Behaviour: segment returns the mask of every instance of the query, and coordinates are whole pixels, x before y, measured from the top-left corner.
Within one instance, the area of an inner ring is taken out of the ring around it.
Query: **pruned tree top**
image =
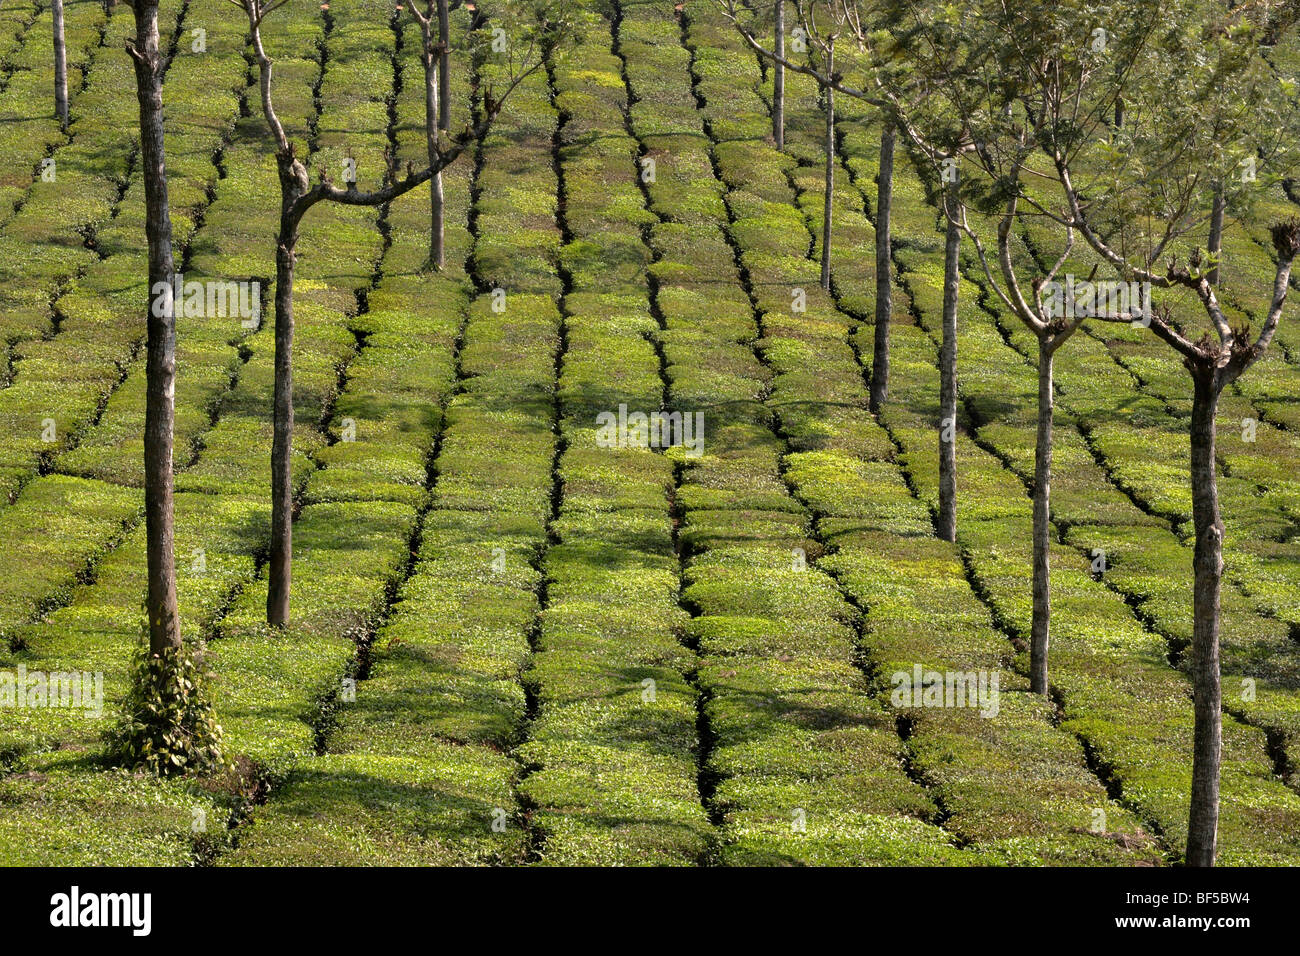
[[[1195,289],[1221,336],[1228,330],[1208,279],[1199,269],[1157,266],[1208,224],[1216,201],[1242,212],[1261,188],[1293,171],[1300,137],[1291,84],[1277,75],[1261,53],[1271,0],[1233,10],[1204,0],[1133,0],[1122,10],[1090,0],[1062,0],[1049,5],[1008,5],[997,0],[976,0],[958,7],[936,0],[875,0],[879,18],[890,27],[864,34],[879,88],[923,159],[962,156],[961,198],[996,224],[996,269],[974,224],[963,214],[963,229],[972,241],[989,283],[1004,305],[1040,334],[1072,331],[1045,312],[1039,290],[1072,260],[1077,236],[1120,279]],[[1060,238],[1060,257],[1036,267],[1036,278],[1024,288],[1013,259],[1014,225],[1030,217],[1056,224]],[[1156,331],[1181,350],[1191,344],[1156,317]],[[1262,175],[1236,176],[1243,163]],[[842,5],[854,0],[821,0]]]
[[[249,26],[249,38],[259,70],[259,87],[262,109],[274,141],[283,184],[293,196],[289,210],[298,219],[310,208],[323,201],[362,206],[380,206],[414,189],[457,160],[466,149],[486,135],[512,93],[544,64],[545,53],[571,28],[567,0],[544,0],[527,4],[532,19],[521,30],[524,40],[522,52],[510,45],[505,56],[506,74],[504,88],[497,92],[490,85],[484,89],[479,117],[452,137],[435,136],[430,163],[419,169],[409,163],[402,179],[390,171],[382,188],[362,193],[353,182],[337,187],[322,169],[314,185],[306,167],[299,158],[275,110],[273,96],[274,61],[265,50],[260,31],[268,16],[294,0],[227,0],[246,15]],[[430,15],[419,13],[413,1],[408,6],[417,21]]]

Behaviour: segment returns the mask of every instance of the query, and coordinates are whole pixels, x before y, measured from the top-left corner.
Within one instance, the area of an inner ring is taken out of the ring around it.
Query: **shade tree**
[[[823,93],[826,116],[826,184],[823,208],[822,286],[829,289],[834,155],[834,94],[848,95],[880,109],[882,126],[876,200],[876,292],[869,406],[878,413],[888,395],[889,357],[889,325],[892,312],[892,247],[890,231],[894,155],[899,116],[908,113],[907,104],[925,100],[930,93],[925,85],[896,82],[891,92],[879,74],[878,32],[889,16],[885,4],[842,0],[792,0],[807,56],[791,58],[767,47],[757,38],[749,11],[735,0],[715,0],[752,50],[768,61],[814,79]],[[915,122],[907,130],[923,169],[933,183],[940,183],[941,205],[945,222],[943,336],[940,358],[939,465],[940,475],[936,531],[946,541],[956,540],[957,341],[956,328],[959,289],[960,195],[949,159],[970,145],[961,140],[951,151],[928,138]],[[843,37],[848,41],[839,45],[853,52],[849,64],[836,64],[836,41]]]
[[[140,167],[144,190],[149,299],[146,310],[146,407],[144,437],[144,480],[147,586],[145,602],[147,642],[137,656],[132,683],[124,699],[122,719],[106,734],[110,759],[133,767],[142,766],[160,773],[215,770],[222,765],[221,732],[205,694],[202,664],[183,642],[179,618],[174,545],[174,439],[176,360],[175,262],[165,155],[165,127],[162,88],[167,59],[159,45],[158,0],[131,0],[136,35],[127,39],[126,49],[133,63],[139,109]]]
[[[1111,136],[1111,116],[1132,73],[1115,65],[1139,58],[1153,26],[1166,12],[1164,3],[1136,0],[1113,34],[1097,32],[1095,10],[1075,0],[1023,10],[977,0],[960,8],[917,0],[883,0],[893,29],[876,33],[873,42],[881,93],[889,100],[911,147],[942,165],[948,182],[938,200],[945,208],[951,255],[957,230],[969,237],[983,272],[984,285],[1037,339],[1037,389],[1033,497],[1030,675],[1032,691],[1047,695],[1051,605],[1051,490],[1055,391],[1053,368],[1056,353],[1088,319],[1141,322],[1142,301],[1090,301],[1081,309],[1062,295],[1063,285],[1073,295],[1073,282],[1059,282],[1075,247],[1075,230],[1069,223],[1057,223],[1058,254],[1044,262],[1023,254],[1018,242],[1027,218],[1041,217],[1032,184],[1044,162],[1043,150]],[[950,316],[945,282],[945,345]],[[942,413],[953,407],[945,387]]]
[[[932,142],[969,143],[970,199],[996,234],[991,251],[973,220],[963,214],[962,227],[976,251],[985,284],[1038,338],[1038,407],[1034,479],[1032,689],[1047,693],[1050,614],[1051,481],[1054,353],[1087,320],[1135,322],[1174,348],[1192,377],[1191,479],[1195,533],[1192,667],[1196,701],[1187,863],[1208,866],[1214,861],[1221,752],[1221,697],[1218,658],[1223,529],[1216,488],[1214,428],[1218,397],[1266,351],[1280,319],[1300,229],[1294,220],[1272,228],[1277,264],[1271,299],[1257,334],[1229,319],[1216,294],[1225,214],[1248,210],[1252,197],[1290,172],[1300,138],[1286,83],[1268,71],[1260,38],[1276,26],[1265,5],[1236,11],[1192,0],[1130,0],[1118,18],[1111,7],[1067,0],[1051,6],[1012,10],[999,3],[974,3],[958,10],[903,0],[894,6],[905,27],[880,47],[891,66],[877,69],[888,96],[896,69],[933,87],[936,95],[899,114],[905,126],[919,125]],[[1136,295],[1093,295],[1083,306],[1060,295],[1059,271],[1080,261],[1073,251],[1078,235],[1093,255],[1087,286],[1101,268]],[[1192,291],[1209,321],[1204,328],[1189,328],[1175,318],[1168,299],[1152,309],[1150,289]],[[1041,262],[1016,247],[1030,220],[1049,224],[1060,239],[1060,258]]]
[[[276,243],[274,392],[271,467],[271,542],[268,567],[267,623],[279,627],[289,623],[292,568],[293,488],[291,454],[294,423],[293,390],[294,276],[300,225],[308,212],[321,202],[358,206],[380,207],[427,182],[456,161],[487,133],[514,89],[543,65],[545,55],[567,27],[565,0],[500,4],[497,8],[515,35],[505,57],[507,68],[503,88],[483,87],[477,116],[452,137],[443,137],[437,127],[439,73],[432,65],[439,47],[425,43],[426,131],[429,163],[418,169],[409,163],[403,176],[395,167],[386,172],[384,185],[373,191],[360,191],[353,180],[337,186],[322,169],[314,182],[275,110],[273,85],[274,63],[263,43],[262,28],[266,18],[291,0],[229,0],[247,16],[250,42],[258,72],[260,104],[275,154],[280,190],[280,220]]]
[[[430,168],[437,168],[430,178],[430,246],[427,268],[440,271],[445,265],[445,201],[442,172],[446,164],[440,164],[441,152],[447,145],[442,134],[450,131],[449,80],[451,38],[448,0],[426,0],[425,9],[421,11],[420,0],[408,0],[410,15],[419,27],[421,39],[421,61],[424,73],[425,127],[428,161]]]
[[[1228,9],[1218,4],[1190,4],[1159,28],[1130,87],[1120,148],[1071,149],[1064,140],[1050,148],[1051,168],[1063,205],[1060,221],[1076,229],[1096,254],[1122,278],[1192,297],[1203,317],[1199,324],[1167,307],[1155,310],[1150,330],[1172,349],[1189,375],[1192,404],[1188,429],[1193,535],[1193,630],[1190,661],[1196,702],[1186,863],[1195,866],[1212,866],[1216,856],[1222,750],[1222,694],[1219,664],[1224,527],[1217,486],[1216,420],[1220,396],[1267,353],[1283,316],[1294,259],[1300,252],[1300,219],[1275,222],[1270,230],[1276,261],[1267,307],[1252,321],[1231,315],[1215,284],[1223,255],[1181,241],[1199,234],[1222,215],[1249,215],[1253,199],[1294,174],[1300,144],[1300,120],[1295,116],[1292,85],[1272,70],[1264,52],[1286,21],[1273,2]],[[1125,198],[1120,216],[1096,201],[1100,181]],[[1157,231],[1145,227],[1150,221],[1163,224]]]

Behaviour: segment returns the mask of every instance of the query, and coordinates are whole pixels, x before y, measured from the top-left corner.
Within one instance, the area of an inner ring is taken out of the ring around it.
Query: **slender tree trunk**
[[[268,566],[267,623],[280,628],[289,622],[291,600],[293,495],[292,476],[292,444],[294,417],[292,369],[294,326],[293,300],[296,245],[301,218],[312,205],[324,200],[356,205],[381,206],[423,183],[422,173],[398,182],[389,182],[382,191],[360,194],[350,188],[345,198],[337,195],[324,184],[312,186],[306,166],[295,157],[294,150],[273,107],[271,87],[273,62],[264,52],[256,6],[248,6],[249,34],[259,67],[259,85],[263,112],[274,138],[281,197],[281,219],[277,239],[276,262],[274,385],[273,409],[271,550]],[[430,41],[432,15],[421,14],[414,4],[409,8],[421,26],[426,92],[426,135],[431,154],[432,179],[440,173],[447,156],[437,155],[438,76],[435,64],[437,51]],[[442,236],[439,203],[433,231],[440,245]],[[458,143],[450,152],[450,161],[460,154],[462,144]],[[489,124],[494,111],[487,110]]]
[[[876,293],[873,361],[870,388],[870,407],[873,412],[879,412],[887,398],[889,378],[890,321],[892,313],[892,280],[891,271],[892,255],[890,218],[892,203],[892,189],[895,130],[891,123],[885,122],[882,126],[877,184],[875,236],[876,244]]]
[[[59,120],[61,129],[66,132],[69,125],[67,66],[63,0],[52,0],[56,116]]]
[[[442,172],[438,172],[430,178],[431,233],[430,238],[430,267],[435,270],[443,270],[445,263],[445,203]]]
[[[434,43],[430,24],[424,27],[425,54],[423,59],[425,75],[426,140],[429,165],[436,167],[438,163],[438,132],[437,121],[441,103],[445,103],[440,94],[441,77],[435,68],[438,62],[435,56]],[[441,271],[445,263],[445,204],[442,172],[440,170],[430,178],[430,210],[431,214],[429,268]],[[445,5],[445,0],[439,0],[440,11]]]
[[[1114,127],[1117,129],[1123,127],[1124,115],[1125,111],[1124,106],[1124,101],[1122,97],[1118,97],[1115,102],[1114,117]]]
[[[777,149],[782,149],[784,144],[784,110],[785,88],[784,65],[780,62],[775,62],[774,68],[772,116],[774,142]],[[784,58],[785,52],[784,0],[775,0],[774,50],[776,56]]]
[[[1222,186],[1216,188],[1213,203],[1207,245],[1207,251],[1216,261],[1207,276],[1208,281],[1216,287],[1219,283],[1220,269],[1217,259],[1221,251],[1225,209],[1225,201]]]
[[[450,45],[449,0],[437,0],[437,13],[439,29],[439,41],[441,45],[438,72],[439,98],[438,128],[445,132],[450,132]]]
[[[824,88],[825,110],[825,177],[823,217],[821,261],[821,287],[829,293],[831,286],[832,208],[834,185],[834,169],[836,152],[834,138],[834,89],[828,85]],[[833,74],[834,66],[834,46],[832,40],[827,53],[827,75]]]
[[[274,385],[273,412],[274,427],[271,463],[271,494],[272,498],[271,551],[268,569],[267,623],[281,628],[289,622],[292,569],[292,523],[293,519],[292,444],[294,417],[292,374],[292,353],[294,329],[293,288],[298,220],[291,211],[292,195],[288,193],[282,201],[282,217],[277,243],[276,261]],[[282,170],[282,180],[288,175]]]
[[[141,168],[145,194],[150,306],[146,323],[146,416],[144,440],[145,511],[148,585],[146,602],[151,654],[158,655],[181,644],[175,573],[173,493],[173,442],[175,371],[175,305],[173,292],[175,273],[165,160],[162,85],[162,59],[159,52],[158,0],[138,0],[134,9],[136,32],[133,60],[140,112]]]
[[[956,456],[957,343],[956,338],[959,279],[958,262],[960,234],[956,220],[955,197],[946,197],[945,204],[953,214],[947,217],[943,309],[943,335],[940,353],[940,421],[939,502],[938,535],[946,541],[956,541]]]
[[[1191,478],[1193,494],[1193,515],[1196,538],[1194,554],[1194,617],[1192,660],[1195,701],[1193,769],[1186,858],[1187,866],[1213,867],[1216,854],[1221,753],[1221,694],[1219,660],[1219,641],[1223,529],[1218,500],[1215,455],[1216,431],[1215,421],[1220,387],[1212,369],[1194,370],[1195,384],[1191,426]]]
[[[1050,489],[1053,452],[1053,419],[1054,409],[1053,374],[1054,346],[1049,337],[1043,336],[1039,338],[1037,427],[1035,453],[1035,477],[1033,493],[1033,568],[1031,646],[1031,689],[1034,693],[1046,695],[1049,689],[1048,666],[1051,603],[1050,592]]]

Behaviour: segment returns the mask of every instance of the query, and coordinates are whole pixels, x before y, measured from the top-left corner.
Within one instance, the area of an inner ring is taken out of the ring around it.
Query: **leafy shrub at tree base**
[[[163,776],[185,773],[213,773],[228,769],[222,750],[222,729],[204,690],[207,679],[212,675],[205,670],[201,655],[191,647],[169,648],[160,655],[151,653],[147,643],[142,643],[135,655],[130,689],[123,701],[122,714],[117,724],[106,734],[108,757],[112,762],[134,770],[145,770]]]

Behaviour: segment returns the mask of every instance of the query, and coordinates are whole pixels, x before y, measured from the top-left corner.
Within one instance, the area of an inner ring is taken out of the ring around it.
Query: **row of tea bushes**
[[[821,188],[810,162],[778,172],[772,164],[721,164],[737,190],[731,207],[762,209],[761,216],[784,216],[790,227],[756,242],[752,221],[738,217],[732,227],[754,288],[810,288],[807,313],[793,312],[773,294],[763,317],[767,334],[759,348],[776,370],[772,400],[777,409],[829,399],[842,403],[834,413],[821,415],[822,429],[785,432],[784,478],[811,513],[817,548],[828,553],[817,562],[865,612],[858,652],[873,694],[897,725],[907,771],[937,804],[934,818],[973,858],[984,862],[1044,864],[1127,863],[1160,859],[1134,818],[1109,800],[1075,739],[1054,726],[1050,706],[1027,693],[1027,681],[1010,668],[1012,649],[968,584],[958,550],[933,537],[928,509],[912,496],[889,435],[867,414],[864,370],[849,333],[856,324],[844,309],[871,311],[861,292],[874,288],[874,257],[852,252],[839,256],[849,272],[837,272],[834,298],[817,289],[817,262],[797,255],[820,239]],[[918,666],[924,673],[969,675],[982,682],[982,698],[924,707],[919,688],[900,701],[893,694]],[[818,121],[813,88],[796,78],[790,87],[789,146],[798,157]],[[851,191],[843,188],[835,212],[835,235],[851,251],[874,242],[871,226],[853,205]],[[761,100],[738,82],[724,96],[734,119],[745,104],[753,115],[767,116]],[[1007,765],[1022,775],[1024,799],[1008,809],[1001,783]],[[713,41],[745,55],[728,37]],[[883,570],[902,561],[905,574]],[[1107,825],[1095,826],[1099,810]]]
[[[38,833],[53,862],[188,863],[196,850],[223,843],[227,810],[207,795],[173,785],[101,771],[95,766],[94,731],[59,712],[45,710],[43,722],[24,743],[23,774],[6,776],[4,786],[24,790],[20,807],[44,803],[75,823]],[[183,633],[195,642],[221,625],[233,598],[252,580],[266,541],[265,454],[250,454],[249,445],[232,442],[226,462],[191,491],[184,486],[208,462],[205,455],[179,476],[176,500],[178,571]],[[134,624],[123,620],[122,609],[140,603],[144,589],[144,543],[140,528],[99,563],[95,579],[75,591],[68,606],[21,633],[29,668],[92,667],[105,673],[106,710],[110,715],[125,680],[127,655],[138,637]],[[286,675],[323,666],[315,660],[320,644],[282,642],[275,658],[259,647],[231,641],[207,658],[218,672],[214,692],[232,750],[257,752],[247,741],[265,727],[271,732],[264,749],[277,756],[313,747],[313,732],[303,721],[316,713],[317,694],[324,677],[304,688],[294,686]],[[242,125],[222,162],[226,172],[207,223],[214,232],[238,218],[239,205],[222,199],[274,185],[274,178],[256,182],[265,141],[252,125]],[[244,419],[268,419],[271,350],[254,334],[246,374],[225,384],[215,408],[215,434]],[[274,219],[263,220],[261,231],[231,232],[205,250],[217,269],[273,248]],[[300,378],[303,402],[324,410],[339,385],[334,355],[321,360],[321,373],[312,376],[312,352],[305,349],[308,374]],[[286,122],[303,127],[318,121],[312,110],[312,72],[303,71],[307,95],[297,98],[305,112],[284,111]],[[318,12],[286,13],[292,32],[323,39]],[[204,331],[215,343],[225,338],[224,368],[238,354],[233,338],[246,332],[221,331],[215,318]],[[83,809],[92,800],[114,801],[115,812],[97,815]],[[194,836],[195,810],[204,810],[208,835]],[[260,712],[251,717],[226,701],[255,702]],[[138,492],[123,492],[138,509]],[[334,662],[334,681],[347,663]],[[116,488],[103,482],[84,482],[91,487]],[[307,428],[316,433],[318,422],[308,417]],[[214,474],[226,484],[213,485]]]
[[[492,311],[490,293],[473,297],[474,281],[465,269],[475,239],[467,227],[478,180],[469,156],[446,172],[448,266],[440,273],[421,272],[428,248],[428,198],[422,189],[392,204],[385,221],[392,243],[362,322],[368,337],[334,413],[356,420],[357,442],[335,444],[319,453],[325,467],[308,482],[303,520],[333,508],[399,508],[414,515],[404,563],[389,579],[394,602],[385,610],[352,701],[339,701],[320,756],[304,759],[248,826],[224,864],[459,864],[522,860],[526,841],[511,786],[518,765],[502,752],[515,740],[525,715],[520,677],[536,615],[537,572],[529,563],[545,539],[552,450],[549,419],[511,413],[511,407],[553,387],[554,321],[522,322],[513,302],[505,315]],[[534,157],[526,115],[546,93],[543,76],[516,92],[483,150],[483,162],[550,171]],[[404,25],[400,55],[403,94],[395,102],[398,156],[420,162],[423,148],[423,77],[418,58],[418,29]],[[458,128],[472,104],[461,70],[453,70],[453,122]],[[459,12],[454,25],[458,40],[465,39],[469,20]],[[482,193],[474,213],[482,225]],[[466,55],[459,41],[452,62]]]
[[[1120,596],[1092,577],[1089,558],[1072,548],[1053,546],[1053,686],[1063,709],[1064,727],[1077,732],[1094,759],[1144,824],[1162,835],[1166,849],[1175,855],[1183,843],[1189,782],[1192,715],[1186,678],[1167,663],[1167,641],[1145,628]],[[958,536],[964,561],[1000,626],[1021,640],[1029,633],[1029,502],[1021,478],[1006,468],[1012,434],[1019,448],[1032,447],[1032,426],[1014,424],[989,432],[981,415],[967,422],[976,443],[959,434]],[[911,379],[905,370],[932,371],[937,352],[943,269],[934,215],[911,163],[896,165],[894,223],[899,248],[895,258],[918,326],[901,325],[894,334],[893,361],[901,373],[891,378],[892,398],[883,418],[902,447],[909,477],[924,501],[933,505],[937,497],[934,383]],[[1264,734],[1231,720],[1225,726],[1224,812],[1221,845],[1225,862],[1283,861],[1293,852],[1277,815],[1293,812],[1296,796],[1274,777]],[[979,394],[988,375],[1004,379],[988,387],[1007,401],[1025,393],[1023,364],[988,361],[1006,346],[974,309],[966,308],[959,319],[959,382],[963,395]],[[849,160],[860,188],[874,177],[873,136],[863,135]],[[1117,523],[1146,521],[1134,508],[1126,516],[1122,496],[1107,494],[1098,513]],[[978,306],[980,289],[964,279],[961,298]],[[1007,548],[1007,541],[1024,542],[1020,548]]]
[[[712,832],[697,789],[696,691],[685,678],[694,657],[680,640],[688,617],[680,605],[681,571],[674,545],[674,453],[598,431],[599,416],[663,411],[667,395],[654,339],[659,329],[651,308],[646,271],[652,256],[643,231],[654,221],[639,185],[638,144],[626,128],[628,97],[608,18],[593,14],[581,43],[565,43],[550,62],[554,104],[562,119],[554,145],[563,204],[560,223],[566,242],[560,252],[564,344],[556,405],[563,449],[557,464],[563,494],[551,528],[555,541],[545,555],[546,600],[529,680],[536,690],[539,711],[520,755],[532,770],[520,786],[538,833],[540,862],[555,865],[684,865],[704,859]]]

